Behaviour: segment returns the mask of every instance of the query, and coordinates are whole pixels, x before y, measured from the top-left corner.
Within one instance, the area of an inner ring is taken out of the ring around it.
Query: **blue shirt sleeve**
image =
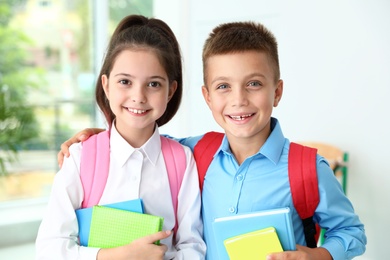
[[[320,224],[320,226],[326,230],[324,244],[321,246],[327,249],[335,260],[340,259],[351,259],[356,256],[363,254],[365,250],[367,241],[363,225],[354,211],[353,205],[346,196],[339,182],[335,177],[333,172],[326,161],[322,157],[318,156],[317,168],[319,189],[320,197],[320,201],[315,213],[314,220]]]
[[[177,141],[183,145],[189,147],[193,153],[193,151],[195,146],[198,142],[203,136],[203,135],[193,137],[177,138],[173,137],[169,135],[163,135],[163,136]]]

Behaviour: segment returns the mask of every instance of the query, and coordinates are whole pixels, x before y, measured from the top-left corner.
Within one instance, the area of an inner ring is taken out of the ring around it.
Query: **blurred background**
[[[211,130],[222,130],[215,123],[201,95],[202,77],[201,53],[203,44],[212,28],[223,22],[250,20],[264,23],[278,38],[281,75],[284,82],[284,95],[273,115],[279,119],[285,135],[292,141],[319,141],[337,146],[349,153],[347,194],[365,226],[368,239],[367,252],[356,259],[383,259],[387,256],[388,220],[390,213],[390,167],[386,162],[389,156],[390,138],[390,118],[387,114],[390,109],[390,12],[390,0],[335,0],[321,1],[299,0],[294,1],[282,0],[269,1],[259,0],[124,0],[0,0],[0,259],[33,259],[35,236],[47,202],[53,177],[58,170],[57,155],[61,143],[80,130],[89,127],[106,127],[94,101],[94,86],[108,40],[118,22],[127,14],[140,14],[163,19],[173,29],[181,45],[184,60],[185,80],[183,101],[180,111],[170,123],[160,131],[178,137],[198,135]]]

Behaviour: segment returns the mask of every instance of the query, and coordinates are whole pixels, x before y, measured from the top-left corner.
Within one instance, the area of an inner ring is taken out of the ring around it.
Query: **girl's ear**
[[[109,100],[109,87],[108,80],[109,82],[107,75],[103,74],[101,77],[101,81],[103,89],[105,93],[107,99]]]
[[[169,102],[170,100],[173,96],[177,88],[177,81],[173,81],[169,88],[168,99]]]
[[[273,107],[277,107],[282,97],[283,91],[283,80],[279,79],[281,80],[278,80],[277,85],[275,90],[274,101]]]

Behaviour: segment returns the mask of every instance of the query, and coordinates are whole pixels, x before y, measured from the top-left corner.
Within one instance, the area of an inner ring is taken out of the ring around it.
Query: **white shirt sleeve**
[[[178,197],[178,207],[177,212],[178,224],[178,228],[176,236],[176,245],[177,253],[174,259],[205,259],[206,246],[203,240],[203,224],[201,214],[201,201],[197,171],[195,161],[190,149],[188,147],[184,147],[186,152],[187,164],[186,170]]]
[[[55,177],[52,185],[52,189],[46,212],[39,229],[36,241],[36,259],[42,260],[45,259],[76,259],[95,260],[99,249],[95,248],[82,247],[78,245],[78,225],[75,210],[80,207],[83,197],[83,189],[80,181],[79,172],[81,144],[75,144],[70,147],[70,157],[65,159],[62,167]]]

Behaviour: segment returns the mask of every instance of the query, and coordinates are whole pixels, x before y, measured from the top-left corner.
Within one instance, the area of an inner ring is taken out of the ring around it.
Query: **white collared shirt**
[[[161,149],[161,144],[159,132],[157,127],[151,138],[141,148],[133,148],[122,138],[113,125],[111,130],[110,145],[110,164],[109,173],[105,189],[99,203],[100,205],[139,198],[143,201],[145,213],[164,217],[163,230],[173,230],[175,223],[175,217],[167,172]],[[82,144],[78,142],[70,147],[70,157],[65,159],[62,167],[55,177],[47,210],[39,230],[36,242],[36,259],[91,259],[95,260],[99,249],[95,248],[82,247],[77,244],[78,227],[75,210],[81,207],[83,196],[83,190],[80,178],[80,159]],[[179,226],[176,236],[178,241],[177,245],[172,245],[172,235],[160,242],[169,247],[164,259],[204,259],[206,247],[202,238],[203,228],[200,211],[201,203],[196,166],[190,148],[184,147],[186,157],[186,170],[178,197],[178,206],[177,215]]]

